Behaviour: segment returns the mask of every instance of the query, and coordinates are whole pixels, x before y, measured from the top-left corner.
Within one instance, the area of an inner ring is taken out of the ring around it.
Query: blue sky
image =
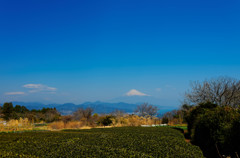
[[[164,1],[160,0],[146,1],[136,0],[82,1],[78,0],[74,1],[49,1],[45,0],[39,1],[21,1],[1,0],[0,6],[0,103],[7,101],[33,101],[49,103],[63,103],[68,102],[81,103],[87,101],[107,101],[124,95],[132,89],[159,99],[159,104],[166,104],[175,106],[179,105],[184,93],[189,87],[190,81],[200,80],[221,76],[228,76],[240,79],[240,9],[240,2],[236,0],[229,1],[217,0],[208,1],[200,0],[174,0]]]

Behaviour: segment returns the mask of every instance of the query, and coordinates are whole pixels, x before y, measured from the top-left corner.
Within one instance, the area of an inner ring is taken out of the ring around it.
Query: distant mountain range
[[[107,101],[107,102],[114,103],[122,102],[132,104],[140,104],[145,102],[150,103],[156,105],[163,105],[168,106],[173,105],[177,105],[179,104],[177,100],[169,99],[158,98],[151,96],[140,96],[134,95],[136,96],[123,96],[115,98],[112,99]]]
[[[133,113],[138,104],[129,103],[121,102],[114,103],[104,102],[96,101],[98,102],[86,102],[82,104],[78,104],[78,105],[72,103],[58,104],[44,104],[36,102],[12,102],[14,106],[17,105],[23,105],[27,107],[27,108],[31,110],[34,109],[42,109],[43,107],[47,108],[47,107],[51,108],[56,107],[57,110],[63,115],[67,115],[71,114],[79,108],[85,108],[90,107],[94,109],[94,113],[100,113],[98,114],[105,113],[110,113],[114,111],[115,110],[121,110],[127,113]],[[160,106],[156,105],[159,109],[159,113],[162,114],[168,111],[170,111],[174,109],[176,109],[176,107],[164,106]]]

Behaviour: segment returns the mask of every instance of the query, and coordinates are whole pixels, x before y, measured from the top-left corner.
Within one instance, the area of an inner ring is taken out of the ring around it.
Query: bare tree
[[[83,119],[83,118],[87,120],[87,122],[91,119],[93,111],[93,109],[89,107],[85,109],[81,108],[78,109],[78,110],[73,113],[73,116],[75,120],[79,120]]]
[[[152,117],[157,114],[158,109],[157,107],[147,103],[143,103],[143,104],[137,106],[137,107],[135,111],[139,116],[143,116],[144,117],[148,115]]]
[[[230,106],[237,107],[240,103],[240,81],[232,78],[226,77],[220,77],[215,79],[207,80],[203,81],[202,83],[198,81],[197,82],[193,82],[191,86],[191,91],[188,91],[185,95],[187,101],[197,104],[205,102],[210,102],[216,104],[220,106]]]
[[[117,117],[118,118],[119,117],[123,117],[126,113],[124,111],[116,109],[116,111],[115,109],[112,113],[111,111],[111,115]]]
[[[59,120],[60,116],[61,116],[59,112],[56,110],[56,108],[52,109],[51,109],[47,111],[44,115],[45,115],[45,119],[47,122],[51,122]]]

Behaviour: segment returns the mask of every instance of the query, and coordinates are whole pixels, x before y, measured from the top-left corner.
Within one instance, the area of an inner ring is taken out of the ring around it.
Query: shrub
[[[100,125],[107,126],[111,125],[113,122],[112,120],[114,117],[110,115],[106,115],[108,116],[102,116],[104,117],[100,118],[99,122],[98,122]]]
[[[162,124],[168,124],[168,118],[167,117],[163,117],[162,120]]]
[[[50,128],[55,129],[64,129],[65,126],[63,121],[57,121],[59,122],[54,122],[50,124],[49,123]]]
[[[219,155],[228,155],[235,156],[235,152],[236,152],[240,153],[239,146],[240,135],[239,134],[240,128],[239,124],[240,118],[240,113],[235,109],[231,107],[225,106],[227,107],[220,107],[216,108],[213,110],[207,111],[199,116],[195,124],[194,132],[192,142],[196,145],[200,146],[204,153],[206,157],[219,157]]]
[[[71,129],[77,129],[83,127],[83,123],[79,121],[69,121],[71,122],[67,122],[64,127],[64,128]]]
[[[193,133],[193,129],[195,128],[196,124],[196,122],[198,118],[200,115],[205,113],[210,110],[214,109],[218,106],[215,104],[213,104],[209,102],[205,103],[202,103],[197,106],[196,106],[193,108],[186,114],[185,119],[188,125],[188,132],[189,136],[191,136],[195,133]]]

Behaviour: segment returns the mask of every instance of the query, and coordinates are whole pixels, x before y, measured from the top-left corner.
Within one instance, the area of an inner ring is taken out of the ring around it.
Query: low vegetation
[[[108,128],[102,129],[80,130],[67,130],[59,132],[38,132],[10,133],[0,133],[0,157],[73,157],[150,157],[163,157],[161,158],[170,157],[174,158],[176,157],[180,158],[193,157],[200,158],[204,156],[198,147],[185,142],[183,134],[176,130],[165,127],[158,127],[160,128],[152,127],[147,128],[141,127],[122,127],[120,128]]]

